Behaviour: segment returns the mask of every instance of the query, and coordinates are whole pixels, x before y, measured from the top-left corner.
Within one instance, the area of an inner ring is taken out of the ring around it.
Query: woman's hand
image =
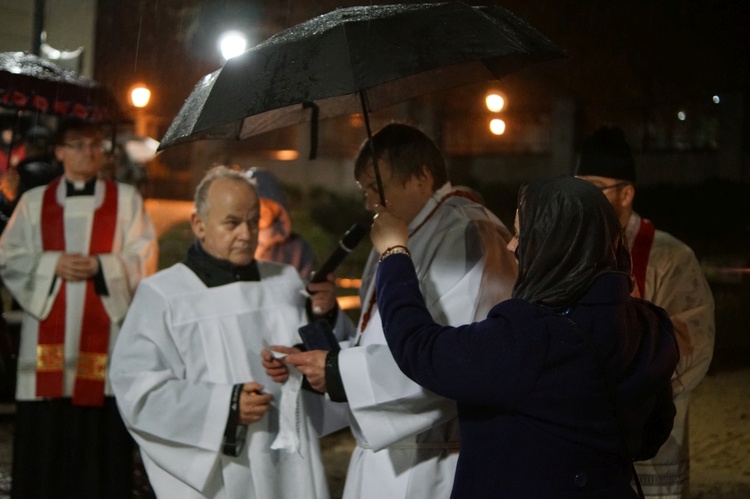
[[[370,234],[371,239],[376,250],[381,254],[389,248],[396,246],[406,246],[408,242],[408,232],[406,223],[383,206],[376,205],[374,208],[376,212],[373,218],[373,222]]]

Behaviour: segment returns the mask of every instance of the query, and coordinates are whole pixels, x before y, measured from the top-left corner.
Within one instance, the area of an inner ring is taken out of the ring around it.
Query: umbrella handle
[[[318,141],[318,130],[319,110],[319,106],[313,102],[303,102],[303,109],[311,109],[310,139],[310,146],[309,159],[312,160],[316,159],[317,155]]]
[[[386,203],[382,181],[375,151],[368,113],[367,108],[365,91],[363,90],[359,92],[359,93],[366,130],[368,143],[372,159],[374,172],[380,200],[380,204],[384,207],[386,207]]]

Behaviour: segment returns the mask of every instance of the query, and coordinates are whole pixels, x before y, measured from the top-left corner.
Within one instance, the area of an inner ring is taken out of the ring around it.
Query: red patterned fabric
[[[110,320],[100,298],[95,291],[93,280],[89,279],[86,284],[86,291],[79,348],[79,353],[73,397],[73,405],[102,406],[104,399],[104,390],[110,328]],[[37,352],[37,397],[62,397],[64,390],[64,354],[66,311],[66,286],[64,282],[47,318],[40,322]],[[111,252],[117,218],[117,188],[115,182],[107,181],[103,203],[94,213],[92,232],[89,255]],[[44,251],[65,251],[63,206],[58,203],[56,197],[57,188],[61,179],[57,179],[49,184],[44,194],[42,210],[42,244]]]
[[[645,296],[645,282],[646,270],[648,263],[650,251],[653,242],[655,231],[653,223],[646,219],[641,219],[640,227],[633,244],[632,255],[632,271],[638,287],[639,293],[641,297]]]

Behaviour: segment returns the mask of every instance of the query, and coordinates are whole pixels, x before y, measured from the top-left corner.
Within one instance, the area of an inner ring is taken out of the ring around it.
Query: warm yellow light
[[[361,308],[361,304],[359,296],[353,295],[351,296],[341,296],[337,297],[338,304],[340,309],[345,310],[350,310],[354,309]]]
[[[136,85],[131,89],[130,94],[130,98],[131,102],[135,107],[142,108],[148,105],[151,95],[151,91],[146,87],[142,85]]]
[[[271,154],[274,159],[288,161],[297,159],[299,155],[299,152],[295,150],[275,150]]]
[[[336,283],[337,287],[342,288],[347,288],[358,289],[361,285],[361,279],[349,278],[336,278]]]
[[[485,102],[487,107],[489,111],[494,112],[500,112],[504,107],[505,103],[505,99],[499,94],[494,93],[487,95]]]
[[[501,119],[494,119],[490,121],[489,128],[491,132],[496,135],[502,135],[505,131],[506,126],[505,122]]]

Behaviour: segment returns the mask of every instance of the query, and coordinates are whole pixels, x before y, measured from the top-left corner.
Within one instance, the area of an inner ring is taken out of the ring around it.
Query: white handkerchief
[[[279,430],[277,436],[271,445],[271,449],[278,450],[283,450],[290,453],[295,453],[299,452],[299,428],[301,423],[300,410],[300,393],[303,377],[302,373],[292,366],[289,366],[289,378],[282,384],[281,391],[279,409]]]

